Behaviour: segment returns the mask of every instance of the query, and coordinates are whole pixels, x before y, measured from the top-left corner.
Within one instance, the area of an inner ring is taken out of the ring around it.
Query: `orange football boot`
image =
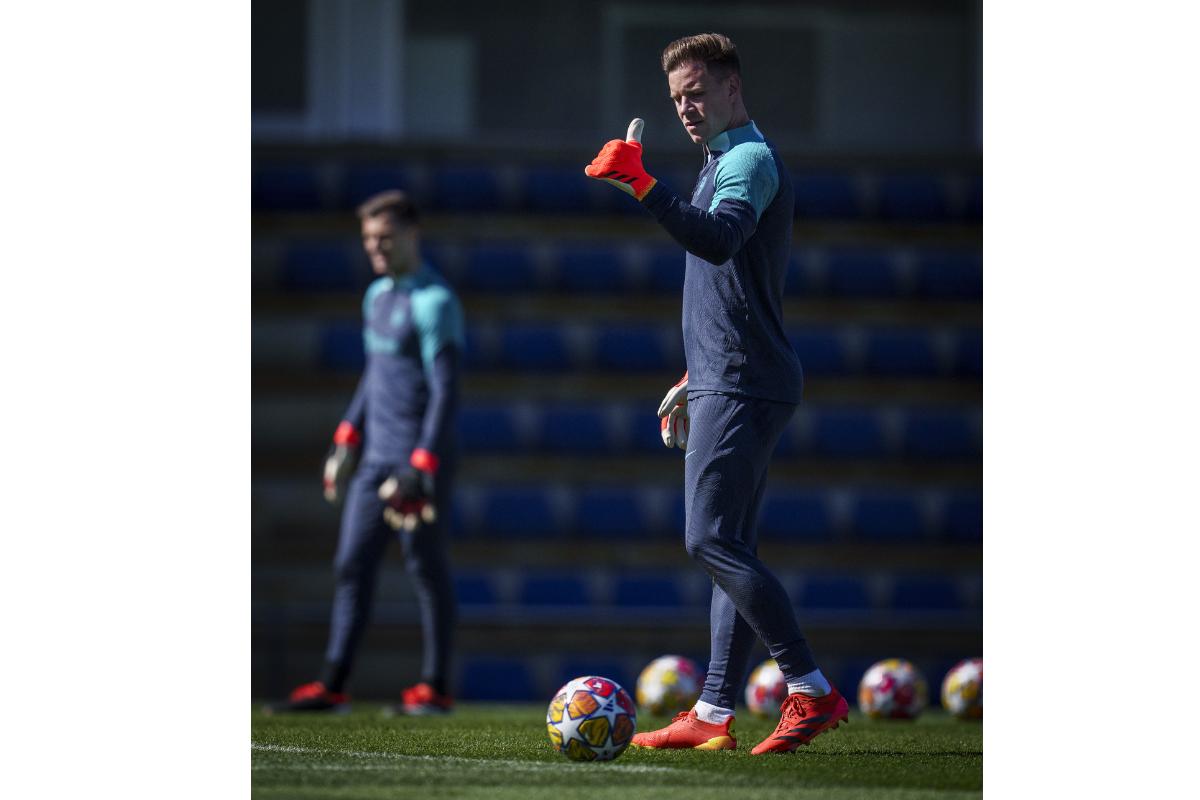
[[[349,695],[343,692],[338,693],[330,692],[322,682],[314,681],[298,687],[293,690],[286,701],[268,705],[263,709],[268,713],[311,712],[330,712],[341,713],[349,710]]]
[[[849,707],[847,702],[834,687],[828,694],[820,697],[812,697],[797,693],[789,694],[782,704],[780,721],[774,733],[752,750],[752,755],[767,753],[787,753],[795,751],[799,746],[809,744],[817,735],[837,727],[842,722],[848,722]]]
[[[677,715],[669,726],[658,730],[635,734],[632,740],[632,746],[650,749],[663,749],[686,748],[702,750],[735,750],[737,745],[732,729],[734,718],[730,717],[724,724],[718,725],[699,720],[694,709]]]
[[[389,716],[442,714],[450,712],[453,708],[453,699],[446,695],[439,694],[430,684],[423,682],[402,690],[400,703],[385,708],[384,713]]]

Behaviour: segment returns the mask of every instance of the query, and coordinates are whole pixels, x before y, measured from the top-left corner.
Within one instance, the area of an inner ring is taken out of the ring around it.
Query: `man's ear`
[[[728,78],[729,96],[732,98],[739,96],[741,91],[740,75],[733,71]]]

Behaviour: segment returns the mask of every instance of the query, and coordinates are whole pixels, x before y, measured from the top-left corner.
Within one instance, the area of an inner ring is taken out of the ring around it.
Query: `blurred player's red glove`
[[[585,170],[587,176],[605,181],[630,194],[641,201],[656,183],[656,179],[646,173],[642,165],[642,146],[640,142],[644,121],[636,117],[630,124],[625,141],[615,139],[608,142]]]
[[[420,522],[433,523],[438,518],[434,503],[435,491],[435,475],[438,468],[438,459],[434,454],[418,447],[411,455],[409,468],[390,477],[380,486],[378,496],[388,504],[383,511],[384,520],[395,530],[414,531]]]
[[[686,371],[680,381],[667,392],[658,410],[658,414],[661,418],[661,436],[664,443],[668,448],[675,447],[686,450],[689,430],[689,418],[687,404],[688,373]]]
[[[335,432],[332,445],[325,461],[323,475],[323,491],[325,499],[330,503],[337,504],[343,499],[346,485],[356,466],[358,452],[361,444],[361,435],[349,421],[342,421]]]

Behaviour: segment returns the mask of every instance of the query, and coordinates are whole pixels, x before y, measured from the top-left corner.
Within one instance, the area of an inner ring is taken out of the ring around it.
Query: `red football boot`
[[[737,745],[732,729],[734,718],[730,717],[724,724],[718,725],[699,720],[694,710],[677,714],[669,726],[658,730],[635,734],[632,740],[632,746],[650,749],[663,749],[686,748],[702,750],[735,750]]]
[[[828,695],[813,697],[797,693],[789,694],[781,706],[781,719],[774,733],[752,750],[752,756],[769,752],[782,753],[792,752],[800,746],[809,744],[817,735],[837,727],[842,722],[848,722],[849,705],[836,689],[831,689]]]
[[[312,681],[293,690],[286,701],[269,705],[264,709],[268,713],[313,712],[344,712],[349,710],[349,695],[343,692],[336,693],[328,691],[325,685],[320,681]]]
[[[451,697],[440,694],[427,683],[422,682],[402,690],[400,703],[387,707],[384,713],[390,716],[401,715],[423,715],[447,713],[453,709],[453,701]]]

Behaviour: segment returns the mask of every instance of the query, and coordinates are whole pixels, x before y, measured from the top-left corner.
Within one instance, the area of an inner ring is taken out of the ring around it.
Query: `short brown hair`
[[[418,211],[406,193],[400,190],[389,190],[370,197],[357,208],[357,216],[363,220],[386,213],[392,213],[398,221],[404,224],[417,224],[419,217]]]
[[[661,62],[664,73],[669,73],[683,63],[695,61],[703,63],[716,76],[722,79],[733,73],[740,74],[740,62],[736,46],[727,36],[717,33],[705,33],[677,39],[666,46],[662,54]]]

